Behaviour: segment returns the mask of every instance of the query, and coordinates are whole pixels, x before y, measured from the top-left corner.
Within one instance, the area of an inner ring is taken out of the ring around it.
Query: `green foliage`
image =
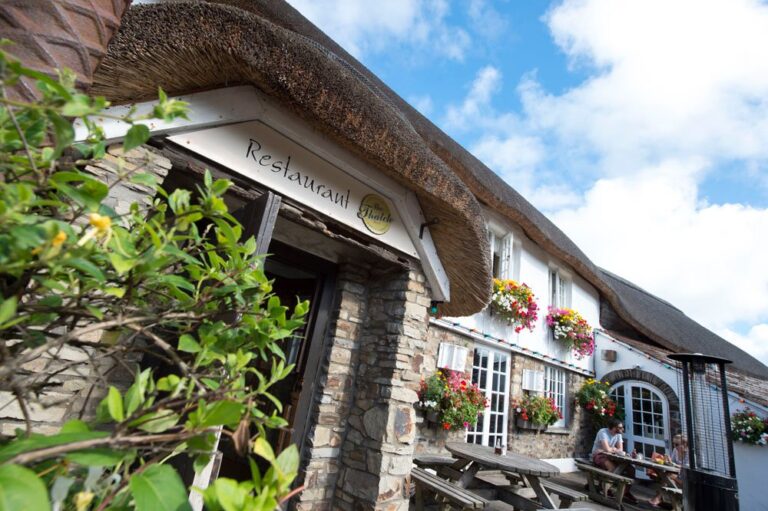
[[[59,354],[64,350],[80,354],[79,364],[87,367],[99,400],[93,422],[69,421],[53,436],[20,431],[15,439],[0,447],[0,511],[7,509],[137,510],[186,510],[188,490],[168,460],[183,454],[192,457],[198,471],[209,461],[217,433],[235,438],[239,450],[264,458],[271,467],[262,475],[252,460],[253,478],[243,483],[221,479],[203,493],[207,508],[229,510],[273,510],[289,492],[298,469],[298,454],[293,446],[276,456],[263,438],[267,429],[285,427],[281,404],[269,390],[291,372],[278,342],[292,336],[308,311],[308,302],[298,303],[291,311],[274,296],[253,239],[242,239],[242,228],[228,211],[223,197],[231,183],[208,175],[196,190],[165,191],[144,165],[134,163],[144,153],[133,152],[130,165],[110,152],[117,171],[107,182],[87,170],[90,163],[105,156],[108,148],[97,118],[110,118],[104,98],[92,98],[75,90],[73,73],[64,70],[56,80],[24,67],[0,51],[0,389],[13,392],[21,409],[28,410],[49,388],[57,386],[56,375],[75,363]],[[185,116],[186,106],[161,92],[151,115],[120,117],[129,126],[123,142],[123,152],[139,147],[151,135],[144,122],[151,118],[172,119]],[[146,186],[152,193],[120,215],[107,204],[111,191],[128,183]],[[156,370],[133,368],[133,382],[126,390],[100,371],[106,361],[127,370],[131,361],[153,362],[163,365],[162,376]],[[7,89],[23,77],[36,80],[41,99],[30,104],[8,99]],[[44,355],[52,362],[33,374],[22,367]],[[75,143],[74,120],[90,133],[85,140]]]

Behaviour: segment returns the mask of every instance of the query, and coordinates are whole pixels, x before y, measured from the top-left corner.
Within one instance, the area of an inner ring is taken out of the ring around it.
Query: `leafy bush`
[[[0,449],[0,510],[87,509],[135,510],[188,509],[188,489],[168,461],[182,454],[192,457],[198,470],[207,464],[218,433],[231,438],[242,455],[255,454],[265,459],[271,467],[262,474],[251,459],[253,478],[245,483],[220,479],[203,493],[208,510],[273,510],[288,493],[299,466],[295,446],[276,456],[264,439],[266,429],[285,427],[281,403],[269,393],[272,386],[291,373],[278,343],[301,325],[309,303],[301,302],[291,312],[271,293],[272,285],[264,275],[254,239],[241,239],[242,228],[227,210],[223,197],[231,183],[206,176],[196,192],[180,189],[167,193],[152,175],[116,159],[117,180],[108,184],[84,170],[89,158],[104,158],[107,143],[94,119],[107,116],[105,99],[89,97],[74,90],[74,74],[64,71],[57,80],[25,68],[0,52],[0,371],[0,389],[13,393],[28,425]],[[56,435],[32,434],[31,409],[59,384],[55,376],[74,364],[60,355],[65,350],[78,353],[91,375],[87,385],[104,388],[106,395],[97,406],[96,421],[69,420]],[[186,115],[185,103],[168,100],[163,91],[151,116],[123,118],[129,126],[122,148],[126,153],[149,139],[149,129],[139,122],[151,117],[167,120]],[[105,204],[111,189],[126,182],[152,191],[144,203],[135,203],[121,216]],[[22,76],[37,80],[41,100],[26,104],[8,99],[7,92]],[[109,384],[109,374],[100,374],[105,361],[133,373],[135,382],[125,391]],[[161,360],[164,373],[129,366],[125,360]],[[74,144],[73,122],[77,117],[90,133],[86,141]],[[28,371],[29,363],[47,359],[44,369]]]
[[[559,341],[567,345],[571,349],[573,354],[578,360],[592,355],[594,351],[594,338],[592,328],[584,318],[575,310],[568,308],[563,308],[549,307],[546,319],[547,325],[552,329],[555,340]]]
[[[469,384],[465,375],[446,369],[441,369],[427,379],[422,381],[418,395],[420,405],[424,410],[438,413],[438,420],[444,430],[461,430],[476,424],[479,415],[487,405],[487,400],[476,384]]]
[[[553,424],[562,418],[562,413],[556,405],[554,399],[536,395],[526,394],[523,398],[513,401],[513,408],[522,420],[527,421],[538,426],[548,426]]]
[[[517,334],[525,328],[532,332],[538,318],[538,305],[531,289],[525,284],[520,284],[514,280],[506,280],[494,279],[491,305],[494,312],[512,325]]]

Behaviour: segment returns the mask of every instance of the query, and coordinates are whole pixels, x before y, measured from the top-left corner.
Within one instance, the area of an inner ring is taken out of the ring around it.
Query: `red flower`
[[[451,427],[450,423],[446,422],[444,422],[443,425],[444,430],[449,430]]]

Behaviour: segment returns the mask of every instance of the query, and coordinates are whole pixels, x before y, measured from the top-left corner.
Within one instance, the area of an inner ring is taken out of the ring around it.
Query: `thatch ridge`
[[[104,95],[116,102],[129,102],[154,98],[158,85],[173,95],[245,83],[252,84],[275,98],[354,153],[416,192],[426,217],[441,219],[430,230],[452,285],[452,301],[442,306],[444,315],[466,315],[478,311],[488,302],[490,293],[490,274],[487,239],[479,203],[463,182],[433,153],[387,97],[372,88],[369,80],[362,80],[359,71],[309,38],[276,25],[264,18],[236,7],[199,2],[141,5],[130,9],[94,78],[93,93]]]

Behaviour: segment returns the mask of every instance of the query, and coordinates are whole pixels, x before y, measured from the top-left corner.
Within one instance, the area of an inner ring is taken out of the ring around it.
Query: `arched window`
[[[647,457],[651,456],[653,452],[666,453],[670,435],[668,402],[662,391],[655,387],[645,382],[630,380],[625,380],[617,383],[611,388],[610,395],[625,412],[625,450],[630,453],[633,449]]]

